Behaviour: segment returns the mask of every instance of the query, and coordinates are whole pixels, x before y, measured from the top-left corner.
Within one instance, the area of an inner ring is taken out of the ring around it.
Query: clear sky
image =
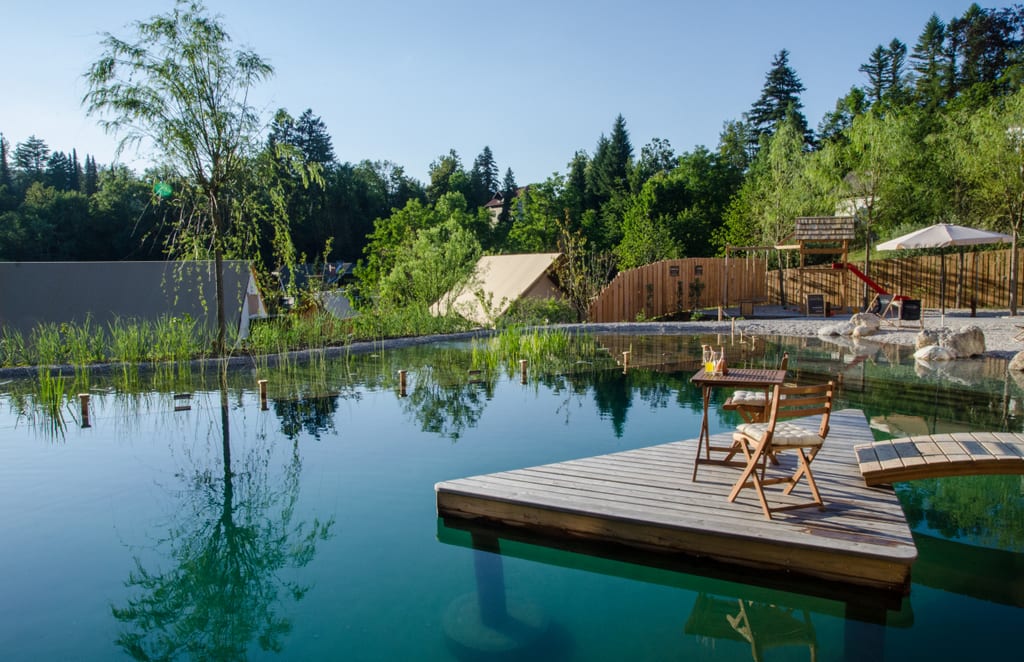
[[[566,164],[579,148],[592,154],[600,134],[608,134],[618,113],[625,117],[635,153],[655,136],[669,140],[678,154],[701,144],[714,149],[725,120],[738,119],[758,97],[773,56],[784,48],[790,51],[790,63],[807,89],[801,97],[812,128],[850,87],[867,83],[859,69],[875,46],[900,38],[911,50],[932,12],[947,22],[967,10],[968,0],[787,0],[679,1],[533,0],[492,4],[469,0],[209,0],[206,6],[221,17],[235,44],[249,47],[274,65],[275,77],[259,85],[254,98],[268,120],[281,106],[297,117],[308,107],[327,124],[339,161],[391,160],[424,182],[431,162],[455,148],[467,169],[485,145],[489,145],[502,173],[511,166],[520,185],[566,172]],[[133,35],[132,23],[172,9],[174,0],[136,0],[132,2],[47,0],[8,0],[3,11],[3,63],[0,67],[0,129],[12,146],[35,134],[54,150],[92,154],[100,164],[113,162],[116,139],[103,133],[81,107],[86,69],[100,55],[100,34],[107,31],[125,39]],[[138,170],[150,161],[132,151],[120,159]],[[978,2],[982,7],[1001,7],[1012,3]]]

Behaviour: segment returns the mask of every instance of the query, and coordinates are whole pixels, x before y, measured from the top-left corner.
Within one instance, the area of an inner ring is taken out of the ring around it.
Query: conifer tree
[[[806,118],[803,114],[800,95],[805,89],[794,69],[789,64],[789,51],[783,48],[773,59],[771,68],[767,74],[760,98],[752,106],[745,119],[750,128],[750,138],[754,151],[762,135],[772,136],[780,123],[785,120],[788,112],[792,112],[797,122],[797,127],[803,136],[805,143],[810,142],[811,138]]]
[[[502,184],[502,200],[503,204],[501,213],[499,217],[499,224],[506,225],[509,220],[511,207],[517,192],[518,188],[512,169],[508,167],[505,173]]]
[[[13,186],[13,182],[10,169],[9,160],[9,144],[6,138],[0,132],[0,187],[6,186],[10,190]]]
[[[939,107],[948,99],[951,87],[948,75],[950,66],[949,57],[943,50],[946,37],[946,26],[934,12],[928,20],[910,55],[911,69],[915,73],[914,90],[917,103],[930,111]]]
[[[98,189],[99,175],[98,168],[94,157],[87,154],[86,156],[83,176],[81,182],[81,192],[88,196],[91,196],[96,193]]]
[[[75,191],[79,191],[81,186],[82,168],[77,155],[77,150],[73,148],[70,160],[69,169],[69,175],[68,190]]]
[[[470,174],[470,197],[469,202],[471,206],[481,206],[487,203],[499,190],[499,170],[489,146],[485,146],[482,151],[475,159]]]

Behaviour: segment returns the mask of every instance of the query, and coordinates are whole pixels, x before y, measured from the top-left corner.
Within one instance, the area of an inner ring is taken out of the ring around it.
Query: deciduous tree
[[[202,243],[215,260],[218,329],[216,352],[223,353],[226,347],[223,270],[225,240],[232,220],[231,205],[245,173],[246,159],[256,151],[260,118],[247,96],[252,86],[273,74],[272,66],[251,50],[232,48],[230,37],[218,18],[211,16],[201,3],[179,0],[171,12],[134,23],[135,36],[127,41],[107,32],[102,41],[104,52],[87,73],[88,90],[83,101],[90,115],[98,116],[101,127],[120,136],[119,151],[130,145],[149,145],[166,168],[177,175],[179,190],[175,200],[180,209],[177,237],[193,250]]]

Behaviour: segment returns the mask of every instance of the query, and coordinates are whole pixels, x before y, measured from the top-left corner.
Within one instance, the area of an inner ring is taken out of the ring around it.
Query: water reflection
[[[186,656],[199,660],[244,660],[253,643],[265,651],[280,651],[292,624],[281,612],[285,600],[301,600],[309,587],[284,578],[282,570],[306,566],[313,558],[318,542],[329,538],[332,521],[295,522],[295,506],[298,499],[302,464],[297,445],[278,479],[272,476],[271,455],[257,445],[239,458],[232,458],[228,388],[224,377],[219,391],[220,429],[220,457],[191,457],[196,463],[179,471],[178,514],[156,546],[164,563],[147,561],[135,556],[135,569],[124,584],[134,593],[123,606],[112,606],[113,616],[125,626],[116,643],[131,657],[141,660],[164,659]]]
[[[808,650],[811,660],[817,659],[817,636],[808,610],[739,598],[724,598],[700,592],[684,629],[687,635],[744,642],[750,645],[752,658],[758,662],[763,661],[766,650],[794,647]]]

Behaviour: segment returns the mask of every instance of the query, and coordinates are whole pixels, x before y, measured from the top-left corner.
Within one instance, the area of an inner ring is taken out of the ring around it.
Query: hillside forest
[[[802,111],[802,80],[782,48],[767,65],[762,90],[751,90],[751,107],[724,121],[718,144],[679,151],[663,138],[635,147],[624,116],[609,117],[609,129],[589,148],[567,154],[564,167],[541,182],[520,182],[486,145],[472,158],[452,150],[431,162],[427,182],[411,178],[401,164],[369,159],[352,162],[335,154],[329,129],[312,108],[293,114],[283,109],[261,124],[230,181],[222,247],[224,256],[252,259],[264,276],[284,264],[331,261],[359,262],[351,293],[362,306],[427,307],[468,273],[481,253],[564,252],[582,301],[619,271],[667,258],[721,255],[728,246],[762,246],[780,243],[792,232],[794,218],[856,209],[859,248],[934,222],[951,222],[1019,234],[1024,207],[1024,4],[989,10],[972,3],[959,17],[925,16],[920,34],[904,42],[897,36],[866,54],[858,71],[848,72],[851,88],[814,127]],[[189,173],[159,160],[143,173],[97,162],[97,156],[51,149],[43,137],[32,136],[14,145],[0,135],[0,259],[11,261],[82,260],[155,260],[170,257],[204,257],[210,246],[200,241],[182,242],[191,182]],[[105,100],[92,96],[93,108]]]

